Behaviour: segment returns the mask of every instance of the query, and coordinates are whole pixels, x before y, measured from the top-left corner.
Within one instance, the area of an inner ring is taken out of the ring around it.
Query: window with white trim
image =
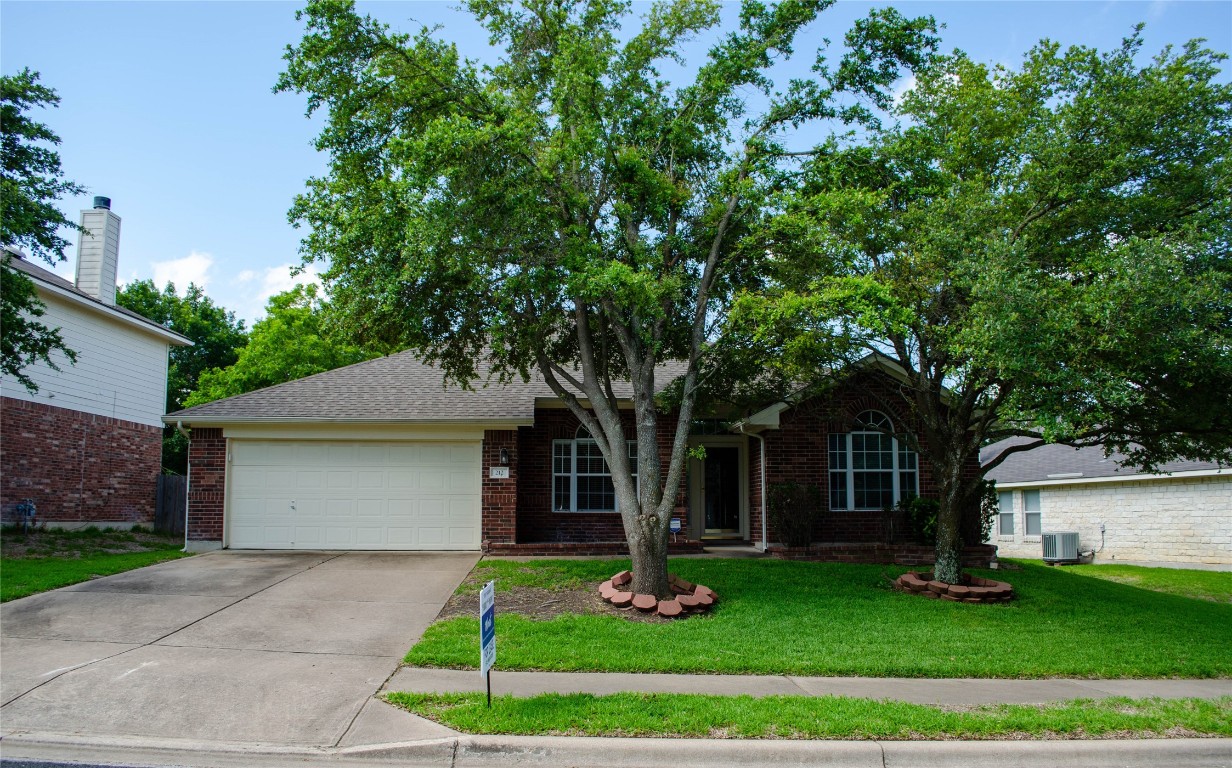
[[[1028,490],[1023,492],[1024,510],[1024,532],[1026,536],[1041,536],[1042,527],[1041,522],[1041,506],[1040,502],[1041,494],[1040,490]]]
[[[918,495],[918,456],[893,436],[891,419],[879,412],[868,410],[856,417],[856,429],[848,433],[837,433],[829,435],[829,500],[831,510],[880,510],[895,506],[901,499]]]
[[[1003,536],[1014,536],[1014,526],[1013,493],[1009,491],[998,492],[998,502],[999,510],[998,535]]]
[[[553,510],[560,512],[611,512],[617,510],[616,497],[610,469],[599,448],[597,443],[584,427],[579,427],[574,440],[553,440]],[[637,478],[637,454],[635,441],[626,441],[631,474],[636,488]]]

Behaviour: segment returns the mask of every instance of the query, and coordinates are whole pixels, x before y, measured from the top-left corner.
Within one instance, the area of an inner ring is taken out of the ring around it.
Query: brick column
[[[482,456],[482,480],[482,540],[485,551],[490,543],[515,543],[517,539],[518,455],[517,430],[486,430],[484,436]],[[492,470],[494,468],[508,468],[509,478],[492,478]],[[508,454],[509,462],[506,466],[500,460],[502,448]]]
[[[221,548],[223,540],[226,458],[227,445],[221,429],[194,428],[191,432],[189,455],[189,491],[186,536],[188,549],[198,551]]]

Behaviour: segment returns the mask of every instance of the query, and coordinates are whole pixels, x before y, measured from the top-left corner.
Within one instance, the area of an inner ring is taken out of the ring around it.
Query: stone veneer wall
[[[227,441],[220,428],[193,428],[189,451],[189,464],[190,468],[186,538],[189,549],[207,549],[221,547],[223,541],[226,462]]]
[[[1095,555],[1095,562],[1127,561],[1232,564],[1232,474],[1203,477],[1169,477],[1138,481],[1090,483],[1039,487],[1042,531],[1078,531],[1081,549],[1100,549],[1100,522],[1106,526],[1103,549]],[[1023,489],[1014,489],[1015,536],[992,536],[991,543],[997,545],[1000,556],[1041,559],[1042,547],[1039,536],[1025,537]]]
[[[158,476],[161,470],[162,429],[152,426],[3,396],[0,401],[0,507],[7,522],[15,505],[30,497],[37,507],[36,522],[56,524],[153,524]]]
[[[625,535],[620,514],[613,512],[593,513],[557,512],[552,509],[552,441],[558,439],[573,439],[580,423],[566,408],[537,409],[534,427],[523,427],[518,430],[517,462],[520,468],[517,485],[516,542],[600,542],[625,541]],[[660,415],[658,438],[659,453],[666,473],[675,426],[674,417]],[[685,481],[682,476],[681,492],[677,499],[675,516],[681,518],[683,529],[688,530],[688,514],[684,496]],[[632,411],[623,413],[627,435],[632,439],[635,432]],[[484,532],[488,530],[486,498]]]
[[[856,376],[832,392],[797,405],[780,415],[780,429],[763,431],[766,442],[766,473],[769,484],[791,482],[818,487],[821,493],[822,511],[813,536],[814,542],[907,542],[911,536],[901,515],[887,515],[881,511],[830,511],[828,507],[829,434],[849,432],[856,415],[865,410],[875,410],[889,415],[896,429],[918,432],[918,425],[903,416],[903,412],[887,406],[903,399],[893,381],[880,373],[867,373]],[[760,526],[760,470],[757,440],[750,440],[749,460],[751,521]],[[922,437],[918,465],[919,489],[922,496],[936,496],[937,490],[925,453],[927,446]],[[970,509],[964,523],[964,532],[968,543],[978,543],[978,520]],[[978,459],[974,458],[964,473],[973,478],[979,471]],[[768,525],[768,540],[772,545],[780,543],[772,525]],[[752,528],[753,539],[760,541],[760,528]]]

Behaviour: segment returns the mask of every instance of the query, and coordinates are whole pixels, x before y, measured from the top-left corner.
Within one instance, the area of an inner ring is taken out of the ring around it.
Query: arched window
[[[597,443],[585,427],[579,426],[572,440],[553,440],[553,510],[560,512],[611,512],[617,510],[616,498],[610,469],[599,448]],[[626,441],[631,474],[636,485],[637,475],[637,454],[635,441]]]
[[[831,510],[879,510],[891,507],[904,498],[918,495],[918,456],[895,437],[892,422],[885,414],[867,409],[856,417],[853,431],[829,435],[829,505]]]

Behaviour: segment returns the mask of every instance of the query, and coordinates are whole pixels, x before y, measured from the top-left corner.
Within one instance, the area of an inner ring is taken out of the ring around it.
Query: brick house
[[[157,475],[161,471],[162,417],[166,400],[168,354],[171,346],[191,345],[191,341],[148,319],[115,304],[120,218],[111,211],[109,199],[98,197],[92,210],[82,211],[75,284],[25,260],[21,253],[7,249],[9,267],[31,279],[46,310],[39,322],[59,329],[67,347],[78,355],[75,365],[61,357],[58,372],[40,361],[22,371],[39,386],[35,394],[11,377],[0,378],[0,507],[6,521],[13,520],[16,505],[30,499],[37,509],[36,522],[54,527],[108,526],[121,527],[153,523]]]
[[[1041,558],[1044,532],[1072,531],[1079,533],[1079,549],[1093,551],[1093,562],[1162,562],[1196,564],[1232,565],[1232,468],[1195,460],[1164,463],[1156,473],[1145,473],[1127,463],[1122,455],[1105,456],[1102,448],[1076,448],[1053,444],[1017,453],[990,471],[988,477],[997,483],[1000,512],[989,541],[1006,557]],[[1009,446],[1024,442],[1027,438],[1010,438],[981,451],[986,462]]]
[[[191,548],[384,549],[480,549],[492,553],[553,554],[615,553],[624,550],[624,535],[607,466],[586,431],[541,380],[465,389],[444,385],[441,371],[404,352],[166,415],[167,423],[191,429],[188,540]],[[933,492],[930,469],[887,431],[911,431],[913,424],[885,404],[898,394],[889,373],[876,365],[863,367],[824,397],[777,403],[739,422],[697,418],[689,446],[705,448],[705,458],[691,458],[675,504],[680,530],[672,545],[678,551],[727,542],[775,548],[778,535],[764,518],[763,474],[770,484],[793,480],[821,488],[824,510],[816,527],[811,558],[919,563],[931,559],[931,549],[911,546],[902,523],[884,511],[905,495]],[[658,444],[665,466],[676,424],[670,413],[660,418]],[[655,378],[661,388],[677,375],[667,367]],[[631,456],[634,452],[631,403],[626,400]],[[994,550],[984,546],[972,555],[987,562]]]

